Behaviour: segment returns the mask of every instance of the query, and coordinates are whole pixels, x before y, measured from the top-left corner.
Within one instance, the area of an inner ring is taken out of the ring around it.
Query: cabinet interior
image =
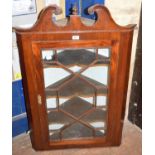
[[[108,86],[110,59],[110,48],[83,48],[77,49],[71,48],[73,49],[41,49],[42,61],[44,80],[44,84],[46,100],[46,105],[48,122],[49,136],[50,141],[58,141],[67,139],[88,138],[100,137],[105,136],[107,128],[107,120],[108,98]]]

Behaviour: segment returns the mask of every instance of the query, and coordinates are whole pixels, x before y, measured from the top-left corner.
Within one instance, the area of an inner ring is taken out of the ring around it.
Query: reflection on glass
[[[107,101],[109,72],[110,56],[110,52],[109,48],[101,48],[97,49],[47,49],[42,49],[42,58],[43,66],[44,82],[46,97],[46,104],[49,126],[49,137],[51,141],[58,141],[62,140],[83,138],[102,137],[106,134],[107,122],[106,123],[108,101]]]
[[[100,48],[102,49],[99,48],[98,50],[98,54],[103,56],[106,57],[110,57],[110,52],[108,48]]]
[[[92,66],[94,67],[89,67],[87,70],[82,73],[82,75],[83,75],[92,79],[103,84],[107,85],[108,83],[108,66]]]

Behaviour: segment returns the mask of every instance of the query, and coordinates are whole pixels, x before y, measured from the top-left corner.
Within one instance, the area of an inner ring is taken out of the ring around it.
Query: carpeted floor
[[[29,135],[24,134],[17,137],[13,139],[13,155],[141,155],[142,153],[142,144],[141,146],[142,138],[142,134],[140,129],[130,123],[131,122],[126,121],[124,125],[123,134],[122,143],[120,147],[116,147],[100,148],[93,148],[85,149],[87,148],[81,149],[73,149],[57,150],[47,151],[37,152],[32,148],[30,140]]]

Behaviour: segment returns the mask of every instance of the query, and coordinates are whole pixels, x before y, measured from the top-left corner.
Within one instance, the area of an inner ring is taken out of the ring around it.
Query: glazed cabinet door
[[[32,44],[32,49],[35,62],[37,79],[36,81],[37,85],[39,110],[41,119],[43,120],[40,125],[42,129],[40,134],[42,135],[44,141],[49,147],[52,146],[59,147],[68,144],[77,146],[94,144],[101,145],[107,143],[109,134],[111,134],[110,128],[109,117],[113,115],[112,110],[109,105],[112,105],[111,100],[114,90],[117,63],[118,59],[118,44],[112,44],[112,41],[105,40],[99,41],[93,40],[95,41],[82,41],[48,42],[37,42]]]
[[[55,5],[51,5],[42,10],[39,15],[36,23],[30,28],[24,29],[16,28],[17,38],[20,56],[25,95],[26,96],[29,121],[32,130],[31,135],[32,146],[37,150],[56,149],[60,148],[81,147],[110,146],[117,146],[121,144],[121,139],[124,115],[128,82],[129,69],[131,50],[133,31],[135,25],[121,26],[117,25],[110,14],[109,10],[105,6],[96,4],[88,9],[88,14],[96,13],[97,17],[96,21],[81,18],[77,13],[77,8],[73,6],[73,15],[66,19],[59,21],[51,21],[53,13],[57,14],[61,14],[61,9]]]

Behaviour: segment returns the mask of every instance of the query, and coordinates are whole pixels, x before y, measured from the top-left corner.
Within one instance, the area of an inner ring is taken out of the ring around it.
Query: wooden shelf
[[[67,112],[75,116],[76,117],[80,116],[82,114],[86,111],[92,108],[92,104],[91,104],[88,102],[84,100],[79,97],[74,97],[61,104],[59,108],[61,108],[59,109]],[[48,111],[52,110],[51,111],[48,115],[49,122],[56,123],[60,123],[64,124],[68,122],[71,122],[72,120],[73,119],[68,120],[68,116],[62,113],[63,112],[54,111],[52,111],[57,109],[55,108],[53,109],[48,109]]]
[[[63,113],[59,111],[50,111],[52,112],[48,113],[48,120],[49,124],[52,124],[50,125],[55,124],[61,124],[66,125],[74,121],[73,119]]]
[[[79,97],[74,97],[70,99],[63,103],[60,107],[60,109],[61,109],[68,112],[69,113],[77,117],[84,113],[86,111],[92,108],[92,104],[91,104],[88,102],[84,100]]]
[[[91,124],[92,123],[97,122],[101,121],[99,122],[106,122],[106,111],[100,109],[96,109],[94,112],[90,113],[82,118],[81,120],[82,120]]]
[[[59,97],[65,98],[69,98],[73,96],[91,97],[95,95],[95,90],[93,86],[87,83],[83,80],[81,78],[77,77],[69,82],[65,85],[58,91]],[[56,89],[63,84],[73,76],[71,75],[47,87],[45,91],[46,93],[46,97],[49,98],[55,97],[57,96],[57,92]],[[89,78],[85,76],[81,75],[81,77],[88,81],[90,83],[96,86],[97,88],[97,95],[106,95],[107,93],[107,86],[106,86],[103,84]]]
[[[67,124],[74,122],[72,121],[76,121],[62,112],[60,111],[50,111],[52,112],[48,113],[48,120],[50,125],[54,124],[58,124],[69,125]],[[101,109],[95,109],[95,110],[86,115],[81,118],[81,120],[82,120],[88,123],[101,122],[105,122],[106,118],[106,111],[105,111]],[[74,107],[72,107],[75,112],[76,108]],[[72,115],[74,115],[74,116],[78,113]]]
[[[100,136],[104,136],[105,133],[104,133],[99,130],[105,130],[105,127],[99,128],[98,127],[94,128],[92,125],[92,129],[91,129],[84,125],[78,122],[73,122],[74,120],[61,112],[53,112],[52,110],[52,112],[48,114],[49,124],[51,125],[58,124],[62,124],[62,128],[67,126],[67,128],[62,131],[61,138],[60,137],[60,132],[61,128],[60,128],[57,130],[49,130],[50,135],[50,139],[53,140],[67,139],[85,137],[91,137],[96,136],[94,137]],[[93,123],[101,122],[105,123],[106,119],[106,111],[99,109],[97,109],[89,113],[80,119],[90,124]],[[66,110],[67,112],[71,112],[70,110],[72,109],[72,113],[74,116],[78,114],[77,111],[79,111],[79,107],[82,105],[79,105],[78,109],[76,104],[80,104],[80,102],[79,103],[71,102],[75,100],[77,101],[77,98],[72,99],[68,101],[60,106],[60,109]],[[85,103],[87,104],[82,106],[85,106],[80,108],[80,109],[83,108],[87,107],[87,109],[91,107],[91,104],[87,103]],[[93,133],[93,129],[95,129],[96,129],[95,134],[94,136]],[[74,123],[70,126],[69,125],[70,123]],[[77,116],[80,116],[80,112],[79,115]],[[80,101],[82,100],[78,100]],[[74,103],[74,107],[73,105]],[[69,111],[68,110],[69,107]]]
[[[77,122],[77,123],[72,124],[72,125],[64,130],[61,136],[60,137],[60,132],[53,132],[52,136],[51,134],[50,136],[50,140],[53,141],[58,141],[62,139],[64,140],[71,139],[78,139],[89,138],[98,137],[104,136],[105,134],[100,131],[95,131],[94,135],[95,134],[94,136],[93,134],[93,130],[85,126],[84,125]]]
[[[67,67],[71,67],[76,65],[82,67],[83,67],[90,64],[94,61],[96,57],[95,52],[94,53],[84,49],[79,49],[81,50],[77,49],[79,50],[64,50],[64,51],[57,54],[57,58],[58,62],[66,66]],[[60,66],[55,63],[56,59],[55,61],[55,57],[54,55],[52,60],[43,60],[43,64],[44,68],[55,67],[62,67]],[[110,58],[102,56],[103,55],[98,55],[98,62],[94,65],[102,65],[109,64],[110,62]]]

